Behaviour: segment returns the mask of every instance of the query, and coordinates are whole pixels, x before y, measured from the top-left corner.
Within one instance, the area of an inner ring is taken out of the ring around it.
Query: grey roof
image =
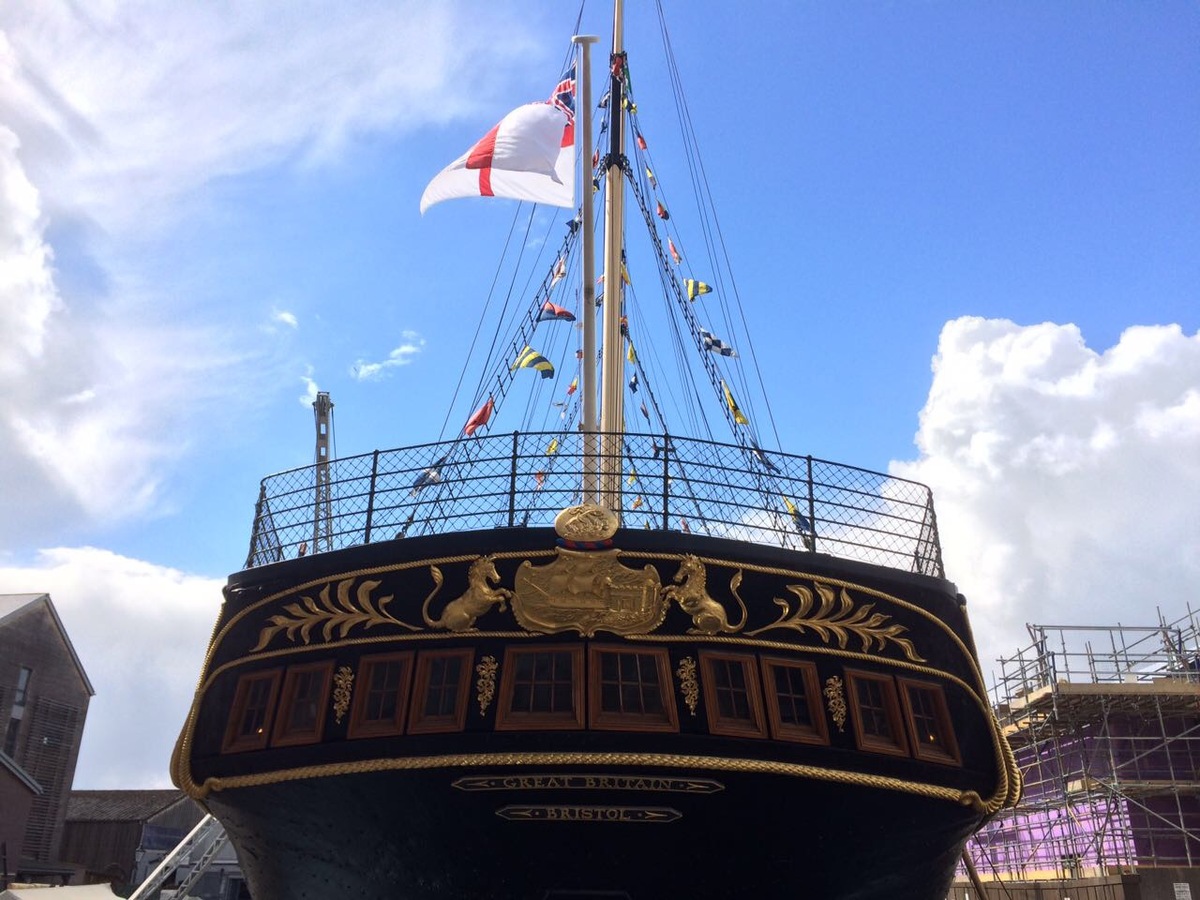
[[[68,821],[133,821],[143,822],[187,797],[182,791],[174,789],[164,790],[74,790],[69,795],[66,817]]]
[[[29,593],[25,594],[0,594],[0,628],[8,620],[21,614],[38,602],[43,601],[58,629],[89,695],[94,696],[95,690],[88,677],[49,595],[45,593]]]
[[[0,594],[0,624],[3,624],[6,619],[20,611],[25,607],[43,597],[49,597],[44,593],[26,593],[22,594]]]
[[[9,771],[20,781],[32,790],[36,796],[44,793],[44,790],[38,782],[31,776],[12,758],[0,750],[0,766]]]

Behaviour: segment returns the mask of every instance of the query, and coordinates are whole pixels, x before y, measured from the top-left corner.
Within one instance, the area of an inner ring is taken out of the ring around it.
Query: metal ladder
[[[223,826],[211,814],[207,814],[155,868],[130,896],[128,900],[146,900],[159,889],[180,865],[189,864],[193,854],[198,854],[195,864],[187,875],[175,888],[176,896],[185,898],[188,891],[213,861],[228,840]]]

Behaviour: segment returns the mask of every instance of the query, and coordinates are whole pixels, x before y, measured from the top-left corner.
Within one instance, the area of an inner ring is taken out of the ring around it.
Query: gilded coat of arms
[[[660,579],[656,569],[649,565],[639,570],[629,568],[618,562],[619,550],[583,552],[559,548],[557,559],[547,565],[535,567],[527,560],[516,571],[512,601],[513,611],[519,623],[528,630],[552,633],[574,630],[589,638],[599,631],[627,634],[647,633],[658,627],[665,617],[667,605],[660,592]]]

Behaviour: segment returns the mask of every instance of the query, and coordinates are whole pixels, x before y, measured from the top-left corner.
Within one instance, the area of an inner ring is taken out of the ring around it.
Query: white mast
[[[622,264],[624,181],[621,165],[625,150],[623,122],[623,72],[613,72],[610,65],[610,144],[607,158],[606,189],[604,292],[603,315],[603,357],[601,399],[601,429],[603,433],[600,466],[600,503],[619,516],[621,511],[622,453],[624,367],[623,363],[624,339],[621,333],[623,286],[623,268]],[[614,0],[612,62],[623,52],[623,0]],[[591,189],[586,182],[583,186],[585,196]]]
[[[597,385],[597,365],[594,254],[592,170],[591,157],[592,134],[591,121],[592,109],[590,67],[590,45],[599,41],[599,37],[576,35],[571,40],[581,46],[580,75],[580,102],[575,118],[581,127],[578,141],[581,175],[580,181],[582,201],[581,217],[583,262],[582,267],[583,286],[581,315],[583,331],[582,394],[583,468],[582,503],[595,503],[597,499],[597,420],[596,407]]]

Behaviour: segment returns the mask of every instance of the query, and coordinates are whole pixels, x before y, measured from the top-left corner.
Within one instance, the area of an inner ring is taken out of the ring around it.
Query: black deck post
[[[515,526],[515,502],[518,446],[519,434],[518,430],[512,433],[512,442],[510,472],[508,525],[510,528]]]
[[[668,508],[669,500],[669,449],[670,445],[669,434],[664,432],[662,483],[662,529],[665,531],[669,529],[669,512]]]
[[[366,515],[366,519],[364,541],[365,544],[370,544],[371,540],[374,498],[376,485],[379,451],[375,450],[373,453],[371,474]]]
[[[807,470],[808,520],[810,532],[810,550],[815,552],[817,539],[816,530],[815,504],[812,471],[812,455],[806,456]]]

